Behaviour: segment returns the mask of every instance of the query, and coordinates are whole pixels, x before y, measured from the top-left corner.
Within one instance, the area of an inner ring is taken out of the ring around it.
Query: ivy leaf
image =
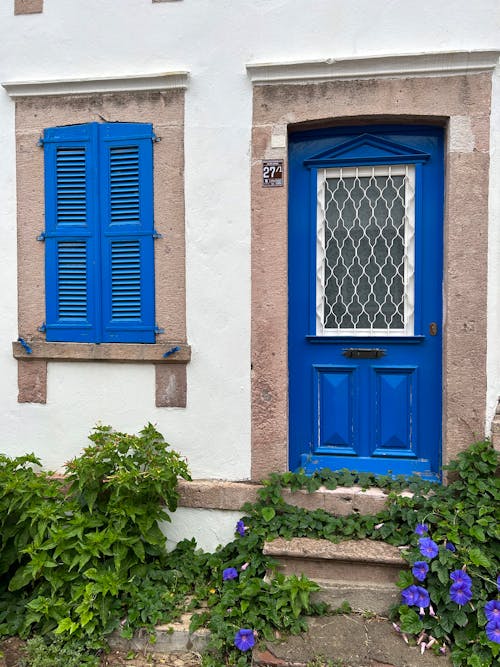
[[[402,589],[406,588],[413,584],[414,582],[413,574],[408,570],[400,571],[399,576],[397,583],[397,586]]]
[[[423,628],[422,622],[417,612],[407,607],[405,608],[403,607],[400,615],[401,627],[402,632],[412,634],[416,634],[420,633]]]
[[[471,667],[483,667],[483,663],[480,657],[476,654],[473,654],[467,657],[467,664]]]
[[[477,566],[482,566],[486,568],[491,568],[491,563],[487,556],[477,547],[474,547],[469,550],[469,557],[472,563]]]
[[[478,540],[480,542],[485,542],[486,540],[485,534],[483,529],[478,525],[476,524],[470,528],[470,532],[471,536]]]
[[[262,516],[266,522],[270,522],[275,516],[275,512],[274,508],[270,507],[265,507],[261,509],[261,512]]]
[[[468,621],[468,617],[464,610],[460,609],[455,612],[455,613],[453,617],[456,624],[460,626],[460,627],[464,627],[467,625]]]

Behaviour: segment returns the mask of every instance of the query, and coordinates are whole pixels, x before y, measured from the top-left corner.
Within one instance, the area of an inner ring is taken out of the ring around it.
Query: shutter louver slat
[[[87,254],[85,241],[60,241],[57,246],[58,302],[58,315],[60,319],[69,320],[78,319],[84,321],[87,317]]]
[[[139,178],[139,151],[138,146],[115,146],[110,148],[110,224],[140,224],[140,201]]]
[[[58,147],[56,153],[56,225],[86,225],[87,198],[86,177],[86,152],[84,147],[69,148],[65,147]]]
[[[137,239],[129,241],[112,241],[111,246],[111,315],[113,320],[139,320],[141,316],[141,278],[140,243]]]

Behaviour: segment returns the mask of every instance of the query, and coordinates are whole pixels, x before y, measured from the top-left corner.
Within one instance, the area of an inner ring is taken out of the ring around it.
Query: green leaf
[[[403,607],[400,614],[400,624],[402,632],[412,634],[416,634],[420,633],[423,628],[423,624],[419,616],[416,611],[407,607]]]
[[[480,542],[484,542],[486,541],[486,537],[484,531],[480,526],[476,524],[470,528],[470,532],[471,536],[478,540]]]
[[[477,547],[474,547],[469,550],[468,554],[471,561],[474,565],[489,568],[491,567],[491,562],[487,556]]]
[[[270,522],[275,516],[275,511],[273,507],[262,507],[261,512],[262,516],[266,522]]]
[[[26,566],[19,568],[15,574],[10,581],[8,586],[9,591],[15,591],[19,590],[24,587],[33,580],[33,576],[31,568],[32,567]]]
[[[402,589],[406,588],[413,584],[414,578],[412,572],[408,570],[403,570],[399,572],[399,577],[397,582],[397,586]]]

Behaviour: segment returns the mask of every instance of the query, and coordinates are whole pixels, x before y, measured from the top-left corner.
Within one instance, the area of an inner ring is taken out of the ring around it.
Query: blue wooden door
[[[290,468],[303,467],[309,472],[322,467],[388,474],[418,474],[430,479],[439,477],[441,454],[442,263],[443,247],[443,137],[441,128],[409,126],[339,128],[291,134],[289,144],[289,380]]]

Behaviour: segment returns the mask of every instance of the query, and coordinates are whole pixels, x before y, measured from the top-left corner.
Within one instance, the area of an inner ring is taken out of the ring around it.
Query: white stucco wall
[[[44,14],[14,17],[12,2],[0,2],[0,81],[116,76],[188,69],[191,75],[186,95],[185,154],[188,342],[192,345],[193,358],[188,367],[188,407],[184,409],[155,409],[153,366],[70,363],[49,363],[47,405],[17,404],[17,368],[11,352],[11,341],[17,339],[16,282],[14,104],[0,87],[0,178],[2,237],[0,248],[0,275],[4,287],[0,325],[0,404],[2,408],[2,451],[12,454],[35,450],[49,467],[56,468],[80,450],[92,425],[99,420],[121,430],[136,430],[149,420],[156,423],[167,439],[188,458],[193,477],[248,478],[250,471],[250,137],[252,89],[244,68],[248,62],[293,61],[366,55],[500,48],[500,6],[497,0],[422,0],[418,3],[364,0],[187,0],[157,5],[148,0],[45,0]],[[500,387],[500,211],[500,85],[496,84],[492,134],[490,289],[489,296],[488,421],[492,415]]]

